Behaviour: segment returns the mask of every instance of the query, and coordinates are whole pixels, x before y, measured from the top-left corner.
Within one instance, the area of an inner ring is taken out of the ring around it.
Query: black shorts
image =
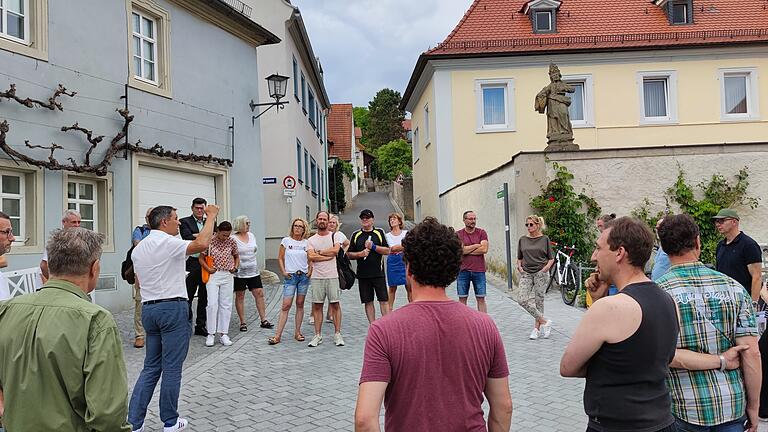
[[[262,280],[259,275],[253,277],[247,278],[242,278],[234,277],[234,291],[244,291],[247,289],[252,289],[263,288]]]
[[[361,303],[366,303],[373,302],[374,298],[374,291],[378,302],[384,302],[388,301],[388,291],[385,277],[377,277],[375,278],[358,278],[359,291]]]

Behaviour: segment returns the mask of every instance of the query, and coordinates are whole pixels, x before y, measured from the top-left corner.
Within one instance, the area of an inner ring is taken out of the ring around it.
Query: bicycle
[[[556,247],[560,247],[557,251],[555,258],[555,263],[550,270],[550,277],[547,292],[552,285],[553,281],[557,280],[561,293],[562,299],[566,305],[572,305],[577,297],[579,289],[579,282],[577,278],[579,273],[577,265],[572,260],[573,255],[575,254],[576,250],[573,246],[569,247],[553,242],[549,242]],[[564,251],[568,251],[567,255]]]

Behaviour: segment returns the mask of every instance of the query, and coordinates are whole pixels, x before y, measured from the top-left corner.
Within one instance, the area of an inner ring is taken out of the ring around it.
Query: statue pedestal
[[[579,145],[574,143],[572,139],[568,141],[563,141],[551,142],[545,147],[544,152],[559,152],[572,151],[576,151],[580,150]]]

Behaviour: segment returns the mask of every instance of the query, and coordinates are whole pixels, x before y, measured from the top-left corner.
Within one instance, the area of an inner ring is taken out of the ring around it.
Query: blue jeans
[[[675,423],[678,432],[744,432],[744,425],[746,421],[746,416],[745,416],[737,420],[713,426],[703,426],[687,423],[675,417]]]
[[[166,427],[175,425],[178,418],[178,400],[180,391],[183,363],[187,355],[192,329],[191,317],[187,303],[183,300],[142,305],[142,322],[146,332],[145,341],[145,358],[144,367],[134,387],[129,406],[128,419],[134,430],[142,426],[146,416],[147,409],[158,381],[162,377],[159,402],[161,419]]]
[[[285,278],[283,288],[283,297],[292,297],[296,294],[306,296],[309,286],[310,281],[306,273],[302,273],[301,275],[295,273],[291,273],[289,278]]]
[[[469,293],[469,287],[471,281],[475,292],[475,297],[479,297],[481,298],[486,296],[486,276],[485,272],[474,272],[467,270],[461,270],[458,275],[457,282],[457,291],[459,297],[468,297]]]

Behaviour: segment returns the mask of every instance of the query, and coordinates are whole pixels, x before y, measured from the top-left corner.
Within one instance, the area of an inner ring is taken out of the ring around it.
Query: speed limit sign
[[[296,186],[296,181],[294,177],[289,175],[290,176],[285,176],[283,180],[283,184],[284,188],[289,189],[294,189]]]

